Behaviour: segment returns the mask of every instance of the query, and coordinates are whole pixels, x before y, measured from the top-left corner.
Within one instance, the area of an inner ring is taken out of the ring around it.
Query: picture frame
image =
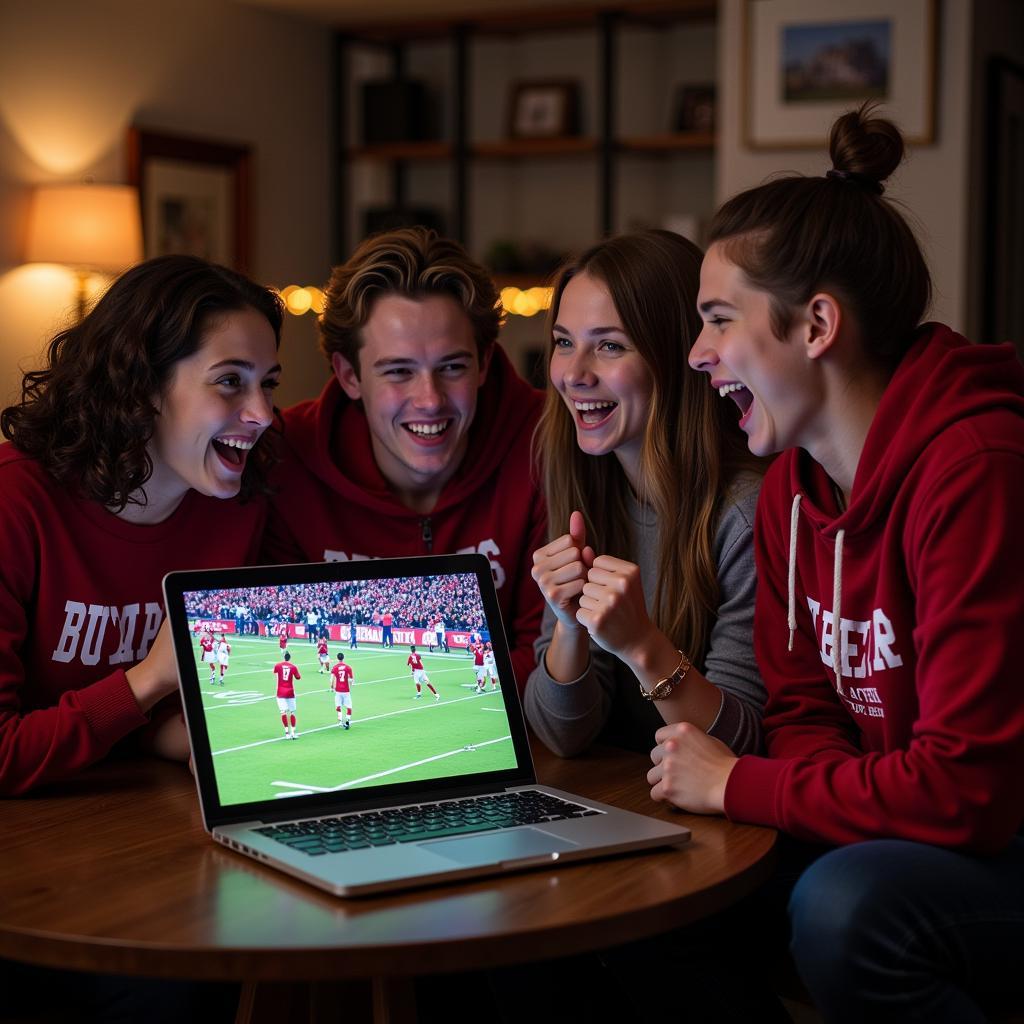
[[[716,119],[716,89],[713,83],[682,85],[676,91],[672,129],[676,133],[714,133]]]
[[[572,136],[578,133],[579,83],[571,80],[546,80],[542,81],[517,82],[513,86],[509,106],[508,137],[514,139],[534,139]]]
[[[820,148],[826,143],[829,127],[838,116],[868,100],[878,100],[883,113],[898,125],[910,145],[934,142],[936,57],[936,0],[825,0],[746,0],[744,14],[744,141],[749,148]]]
[[[246,273],[249,269],[251,250],[250,200],[252,147],[212,139],[166,133],[134,125],[129,129],[127,144],[127,178],[140,192],[145,258],[174,253],[195,255]]]

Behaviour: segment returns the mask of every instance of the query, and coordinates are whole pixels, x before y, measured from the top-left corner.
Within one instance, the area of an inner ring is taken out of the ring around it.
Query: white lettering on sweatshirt
[[[145,606],[145,618],[140,632],[138,628],[140,605],[136,603],[124,607],[100,605],[68,600],[65,606],[65,620],[60,637],[51,657],[54,662],[68,663],[78,660],[89,666],[96,665],[100,660],[108,624],[119,630],[119,642],[115,651],[109,656],[108,664],[115,665],[140,661],[145,658],[163,620],[163,610],[157,602],[147,602]]]
[[[495,581],[496,589],[500,589],[506,581],[506,573],[498,558],[501,553],[500,549],[493,539],[486,539],[475,545],[471,545],[457,549],[456,554],[483,554],[489,561]],[[387,556],[373,556],[356,553],[350,554],[341,550],[324,549],[324,561],[346,561],[369,560],[375,557],[389,557]]]
[[[875,687],[844,687],[843,679],[863,679],[885,670],[902,666],[903,660],[897,649],[897,640],[891,620],[881,608],[874,608],[868,620],[840,618],[838,635],[841,642],[840,676],[835,681],[837,693],[846,699],[854,711],[874,717],[885,717],[880,697]],[[826,666],[833,668],[833,648],[838,639],[832,612],[822,608],[820,601],[807,597],[815,631],[819,641],[819,657]]]

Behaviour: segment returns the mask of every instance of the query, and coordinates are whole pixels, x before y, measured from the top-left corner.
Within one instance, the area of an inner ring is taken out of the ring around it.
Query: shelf
[[[716,142],[714,132],[657,131],[668,124],[666,90],[680,81],[714,81],[712,38],[719,0],[530,0],[531,8],[515,10],[517,0],[499,10],[486,3],[457,19],[353,25],[335,35],[335,90],[341,98],[332,151],[340,200],[335,207],[335,237],[339,258],[358,240],[356,191],[400,210],[426,205],[444,210],[446,231],[475,250],[486,250],[495,239],[545,238],[561,208],[551,192],[558,188],[574,206],[550,233],[578,246],[636,222],[660,223],[667,209],[690,209],[693,191],[706,207]],[[441,100],[447,140],[359,145],[354,88],[389,63],[392,78],[421,77]],[[539,76],[561,74],[580,82],[587,135],[529,138],[501,137],[509,124],[500,108],[507,93],[527,70]],[[499,275],[503,282],[525,288],[540,284],[535,275]],[[356,51],[364,43],[383,45],[386,52],[369,57]],[[507,197],[522,203],[525,211],[518,219],[505,209]],[[670,27],[679,38],[664,48],[657,36]],[[663,190],[652,185],[667,167],[674,169]],[[492,205],[479,194],[484,188],[497,190]],[[548,35],[563,30],[575,33],[564,42]],[[546,191],[540,204],[527,201],[540,189]],[[646,121],[633,116],[633,111],[650,108]],[[591,219],[581,207],[583,202],[595,206]],[[381,196],[380,182],[390,185],[386,201]],[[372,169],[374,182],[357,172]],[[575,184],[578,170],[585,180]]]
[[[476,143],[471,148],[471,152],[474,157],[482,159],[514,159],[541,156],[560,156],[586,154],[597,152],[598,144],[595,139],[586,137],[557,137],[555,138],[513,139]]]
[[[599,149],[597,140],[587,137],[558,137],[550,138],[497,140],[474,144],[469,152],[472,157],[480,159],[513,159],[594,154]],[[619,139],[615,148],[624,153],[657,154],[691,151],[712,151],[714,147],[714,135],[709,132],[690,132],[686,133],[668,133]],[[348,154],[352,159],[404,160],[438,161],[453,158],[453,146],[443,141],[385,143],[353,147]]]
[[[683,133],[668,133],[619,139],[616,144],[621,152],[633,153],[660,154],[687,151],[714,151],[715,140],[713,132],[694,131]]]
[[[409,141],[407,142],[381,143],[354,147],[347,152],[350,157],[356,159],[360,158],[386,160],[443,160],[451,158],[454,148],[446,141]]]

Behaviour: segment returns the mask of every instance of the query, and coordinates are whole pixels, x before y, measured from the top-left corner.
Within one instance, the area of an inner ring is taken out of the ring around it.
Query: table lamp
[[[118,273],[142,259],[142,235],[138,191],[130,186],[86,184],[37,186],[32,199],[25,262],[63,263],[75,270],[78,279],[77,300],[78,320],[84,319],[87,295],[86,282],[91,271]]]

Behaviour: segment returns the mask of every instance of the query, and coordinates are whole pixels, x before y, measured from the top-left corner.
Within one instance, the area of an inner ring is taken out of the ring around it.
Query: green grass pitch
[[[276,678],[271,669],[281,659],[278,638],[230,636],[231,654],[225,685],[212,685],[195,642],[197,672],[222,805],[513,768],[516,764],[501,692],[476,693],[473,660],[463,651],[432,654],[419,648],[427,674],[442,698],[438,703],[426,687],[417,701],[405,646],[384,650],[373,644],[349,651],[347,641],[329,643],[332,666],[340,650],[354,671],[352,727],[344,731],[338,723],[333,691],[328,691],[329,674],[320,674],[316,646],[303,639],[290,639],[288,649],[302,677],[295,684],[298,740],[286,740],[276,700]]]

